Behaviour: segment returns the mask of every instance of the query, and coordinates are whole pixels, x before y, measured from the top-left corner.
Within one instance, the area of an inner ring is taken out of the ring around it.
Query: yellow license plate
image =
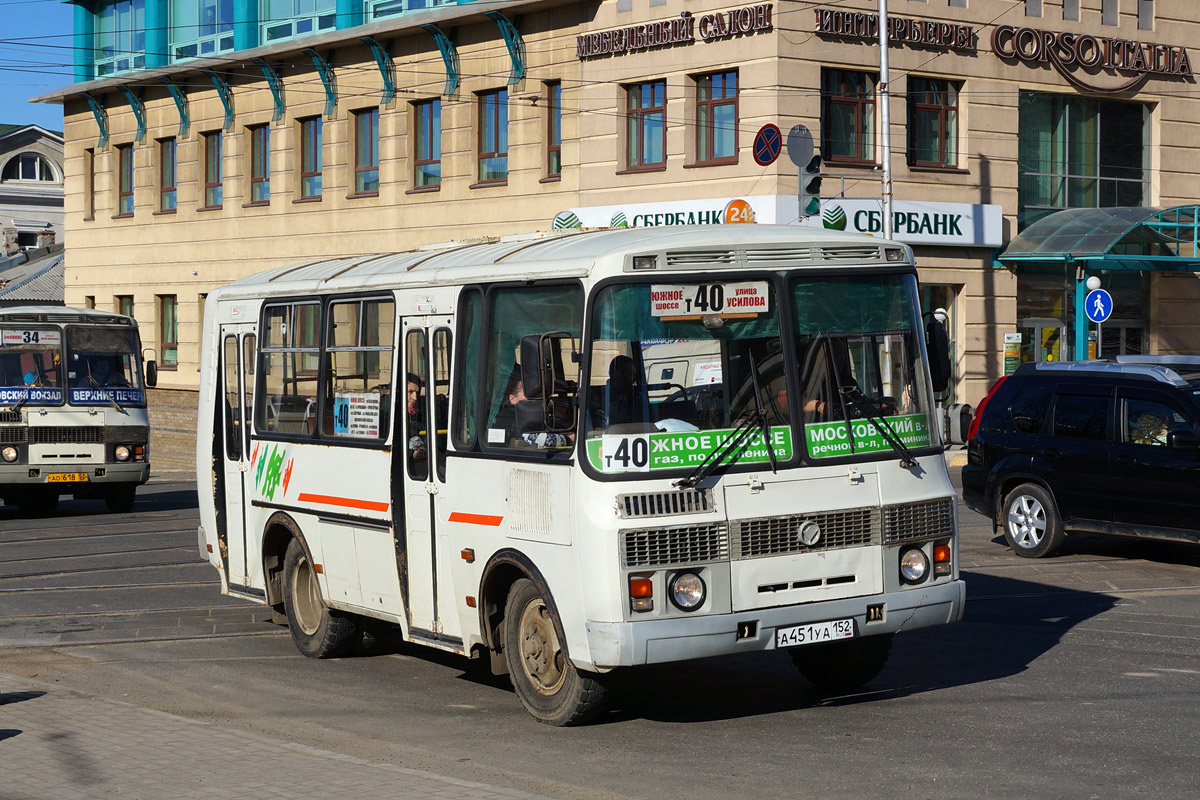
[[[87,482],[89,479],[88,473],[52,473],[47,475],[47,482]]]

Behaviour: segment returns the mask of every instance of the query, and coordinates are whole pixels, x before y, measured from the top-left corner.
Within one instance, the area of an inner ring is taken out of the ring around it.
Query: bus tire
[[[290,632],[296,646],[306,656],[312,658],[332,658],[345,654],[353,644],[357,629],[353,617],[328,609],[321,600],[316,574],[301,543],[293,538],[287,548],[284,565],[283,582],[284,606]]]
[[[799,646],[790,649],[790,656],[801,674],[818,688],[824,691],[848,691],[858,688],[874,679],[884,667],[890,653],[893,638],[893,634],[883,634],[823,644]]]
[[[137,488],[135,484],[121,484],[106,490],[105,499],[108,510],[112,513],[127,513],[131,511],[135,501]]]
[[[514,583],[508,594],[504,622],[504,653],[515,693],[532,716],[540,722],[559,727],[582,724],[596,717],[602,710],[607,691],[595,675],[578,671],[570,662],[559,639],[554,614],[532,581],[523,578]]]

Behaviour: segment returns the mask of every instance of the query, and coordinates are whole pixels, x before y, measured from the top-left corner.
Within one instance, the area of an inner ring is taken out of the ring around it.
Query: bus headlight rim
[[[125,445],[118,445],[114,450],[114,456],[115,460],[122,462],[128,461],[131,456],[131,449]]]
[[[929,575],[930,567],[929,559],[920,547],[910,547],[901,552],[899,562],[899,570],[901,579],[904,583],[912,585],[924,582]]]
[[[703,606],[707,595],[707,588],[705,583],[697,572],[689,570],[684,570],[674,574],[670,581],[669,596],[673,605],[680,610],[687,612],[692,612]]]
[[[13,463],[17,461],[19,454],[16,448],[12,446],[6,446],[0,452],[0,456],[5,461],[9,463]]]

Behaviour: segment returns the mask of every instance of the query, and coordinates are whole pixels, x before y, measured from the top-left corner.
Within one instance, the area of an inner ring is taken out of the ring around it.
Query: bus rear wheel
[[[599,714],[603,707],[606,691],[596,675],[577,671],[567,657],[558,635],[554,613],[533,583],[527,579],[520,579],[511,587],[506,604],[504,628],[504,653],[515,693],[532,716],[539,721],[557,727],[576,725],[589,721]]]
[[[881,671],[885,665],[891,650],[893,634],[884,634],[816,645],[806,645],[790,649],[791,658],[801,674],[819,689],[826,691],[847,691],[855,689],[873,680]]]
[[[342,656],[352,646],[357,629],[353,618],[327,608],[322,602],[315,572],[303,547],[297,539],[292,539],[286,551],[283,578],[283,593],[285,612],[293,641],[304,655],[311,658],[328,658]]]
[[[122,484],[108,489],[105,495],[105,500],[108,510],[112,513],[127,513],[132,510],[136,496],[136,484]]]

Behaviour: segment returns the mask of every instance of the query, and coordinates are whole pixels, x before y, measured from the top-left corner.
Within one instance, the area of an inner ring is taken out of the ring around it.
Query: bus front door
[[[403,518],[401,580],[407,608],[410,635],[418,639],[439,640],[447,634],[442,616],[450,588],[445,580],[439,588],[439,564],[437,520],[437,499],[445,481],[445,433],[449,380],[449,320],[424,317],[403,317],[401,321],[404,373],[398,376],[397,384],[406,388],[397,392],[396,420],[404,420],[398,428],[404,435],[393,438],[395,472],[403,472],[402,511],[398,509]],[[439,592],[445,602],[439,603]]]
[[[249,435],[255,347],[255,335],[251,325],[222,325],[221,330],[221,367],[223,400],[221,404],[224,438],[222,464],[226,508],[224,554],[227,581],[232,591],[247,591],[249,587],[246,532],[247,482],[253,479],[250,470],[251,444]]]

